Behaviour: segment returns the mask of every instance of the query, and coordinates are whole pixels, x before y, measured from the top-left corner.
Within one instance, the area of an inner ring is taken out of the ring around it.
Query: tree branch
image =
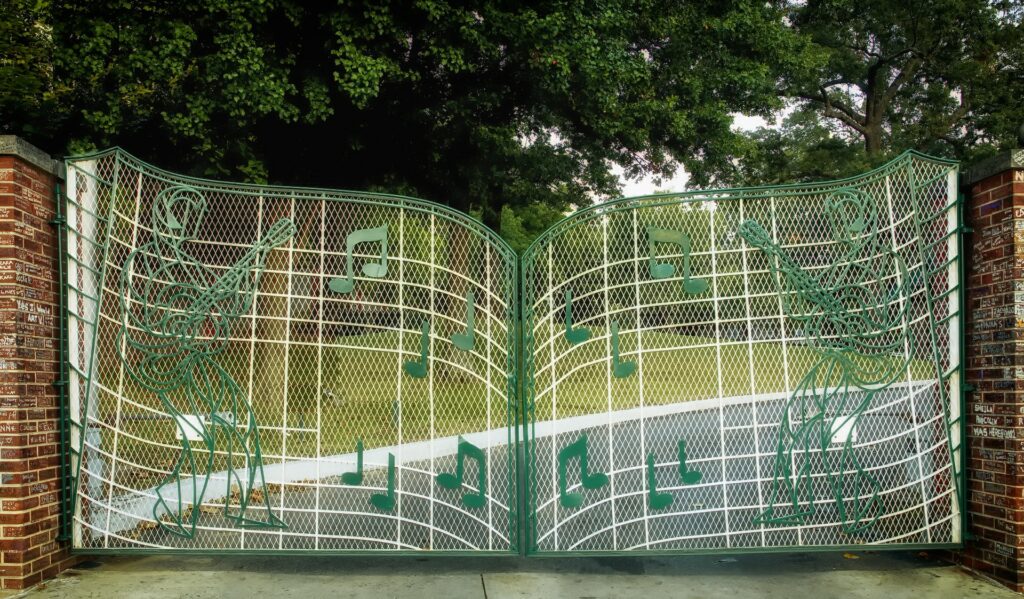
[[[817,103],[823,106],[825,116],[839,120],[862,134],[866,134],[866,127],[862,124],[863,116],[858,113],[843,102],[834,100],[823,90],[820,95],[801,93],[797,94],[796,97],[813,102]]]

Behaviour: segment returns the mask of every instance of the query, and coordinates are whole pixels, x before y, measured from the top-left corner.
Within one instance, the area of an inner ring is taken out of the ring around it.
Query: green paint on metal
[[[403,364],[403,369],[410,377],[422,379],[426,378],[429,369],[428,365],[429,353],[430,329],[430,324],[429,320],[424,320],[421,325],[419,361],[405,361]]]
[[[655,463],[654,454],[650,453],[647,457],[647,474],[648,496],[647,498],[649,507],[654,510],[661,510],[666,508],[672,503],[673,499],[672,495],[665,493],[658,493],[655,472]]]
[[[387,512],[393,511],[396,505],[395,476],[396,471],[394,454],[389,453],[388,457],[386,493],[382,494],[372,494],[369,500],[370,504],[380,510]]]
[[[228,489],[235,484],[240,494],[238,514],[225,510],[224,516],[244,527],[285,527],[284,523],[272,512],[263,471],[259,429],[252,408],[234,379],[216,360],[234,323],[251,307],[259,276],[271,251],[286,242],[296,233],[293,222],[281,218],[242,258],[220,275],[189,255],[186,243],[195,239],[207,212],[206,198],[195,188],[182,186],[165,189],[156,198],[152,211],[153,240],[132,252],[125,260],[119,285],[122,320],[119,337],[128,349],[120,356],[130,376],[144,388],[155,395],[180,428],[181,450],[171,472],[156,489],[158,499],[153,509],[154,518],[169,532],[186,537],[193,537],[200,510],[191,508],[202,505],[217,451],[227,451]],[[254,489],[259,489],[265,513],[260,519],[249,512]],[[200,438],[205,451],[205,464],[199,461],[189,439]],[[193,478],[191,494],[183,492],[182,477]],[[244,476],[237,472],[235,455],[241,457]],[[218,431],[228,445],[218,448]]]
[[[467,292],[467,304],[465,322],[466,325],[465,332],[459,333],[454,333],[451,337],[453,344],[459,349],[463,351],[469,351],[473,350],[475,342],[475,293],[471,290]]]
[[[358,486],[363,482],[363,458],[364,450],[363,441],[361,438],[356,441],[357,465],[355,472],[346,472],[341,475],[341,482],[348,485]]]
[[[620,354],[619,327],[618,322],[613,321],[611,325],[612,373],[615,378],[627,378],[634,374],[637,370],[637,362],[625,362],[620,359]]]
[[[707,280],[700,278],[691,278],[691,238],[682,232],[650,226],[647,228],[649,252],[649,271],[652,278],[657,279],[666,279],[672,277],[675,273],[675,266],[669,263],[661,263],[656,260],[656,245],[660,243],[675,245],[679,247],[683,255],[683,291],[689,295],[697,295],[705,292],[710,288]]]
[[[386,276],[388,268],[388,227],[384,225],[379,227],[359,230],[350,233],[346,240],[346,276],[333,278],[329,283],[330,289],[336,293],[345,294],[352,292],[355,286],[353,265],[355,246],[362,243],[379,243],[379,263],[368,262],[363,265],[362,270],[367,277],[380,278]]]
[[[678,458],[679,462],[678,469],[680,478],[684,485],[690,485],[699,483],[702,478],[702,472],[688,468],[687,464],[686,441],[681,439],[678,443]]]
[[[277,545],[346,551],[466,548],[598,553],[689,551],[688,546],[839,546],[837,534],[858,534],[867,542],[904,543],[948,538],[944,456],[933,441],[965,421],[949,418],[944,434],[923,424],[904,431],[882,427],[912,446],[909,458],[879,462],[875,448],[881,398],[907,396],[930,416],[933,398],[960,363],[942,364],[958,323],[946,305],[963,301],[958,285],[943,285],[947,270],[963,265],[948,249],[962,231],[935,231],[947,214],[936,191],[950,167],[912,153],[851,182],[708,192],[623,200],[585,210],[550,229],[526,252],[520,265],[494,235],[463,215],[418,200],[353,192],[264,187],[199,181],[165,173],[117,152],[94,158],[122,169],[83,167],[100,194],[67,201],[95,221],[76,231],[66,265],[86,281],[73,289],[84,309],[69,305],[77,349],[69,370],[80,398],[81,450],[73,453],[76,495],[88,508],[76,513],[76,545],[143,549],[144,543],[202,552],[206,542],[235,533],[184,507],[181,526],[204,531],[188,543],[125,528],[133,496],[145,496],[147,485],[132,488],[133,460],[156,473],[163,467],[137,448],[168,446],[136,418],[166,418],[184,440],[211,430],[222,461],[234,457],[221,432],[230,425],[243,432],[246,418],[226,410],[156,408],[140,403],[139,381],[122,385],[110,368],[111,323],[122,324],[108,307],[126,301],[103,297],[130,270],[136,287],[167,285],[169,278],[147,277],[124,259],[153,236],[139,220],[139,206],[171,188],[192,188],[237,218],[239,206],[251,206],[256,234],[208,224],[181,247],[216,277],[225,277],[255,237],[284,215],[297,224],[286,253],[244,275],[265,281],[243,315],[210,310],[215,319],[235,319],[224,330],[203,323],[198,339],[232,338],[203,372],[203,381],[262,407],[258,430],[273,438],[273,488],[253,489],[249,512],[265,506],[310,513],[310,531],[262,532]],[[364,440],[375,469],[387,454],[387,493],[374,493],[364,511],[345,502],[365,495],[340,485],[363,484]],[[656,484],[655,456],[678,447],[679,501]],[[895,509],[888,497],[918,489],[936,495],[912,511]],[[196,455],[168,475],[204,475],[209,447],[190,446]],[[231,467],[219,475],[230,484],[262,478],[268,445],[260,435],[260,470],[248,476]],[[355,473],[338,467],[347,448],[337,441],[357,435]],[[568,493],[578,457],[581,488],[611,487],[585,504],[585,492]],[[164,220],[169,231],[188,230],[190,218],[174,210]],[[467,403],[468,381],[486,390],[486,401]],[[503,407],[506,427],[503,450],[492,436]],[[624,330],[635,361],[621,360],[620,330]],[[589,456],[608,462],[608,474],[589,472]],[[114,484],[102,488],[105,462],[117,467]],[[466,457],[477,464],[475,484],[465,483]],[[755,252],[741,230],[769,241]],[[419,341],[418,359],[406,360],[412,335]],[[247,506],[225,495],[225,514]],[[269,351],[280,351],[284,369],[263,357]],[[924,521],[916,531],[901,528],[915,517]],[[687,402],[716,400],[713,411]],[[210,491],[198,482],[181,495]],[[280,389],[282,406],[265,404]],[[558,449],[566,434],[578,441]],[[919,479],[903,477],[914,466]],[[934,361],[935,380],[924,368]]]
[[[738,233],[751,245],[771,256],[770,269],[779,277],[781,295],[789,317],[804,326],[820,357],[804,376],[783,410],[768,504],[756,520],[768,524],[802,524],[816,511],[811,478],[811,455],[818,451],[824,456],[838,441],[842,448],[837,461],[827,470],[827,478],[846,533],[861,532],[875,523],[884,513],[878,479],[865,467],[853,440],[860,416],[872,406],[874,398],[906,374],[914,339],[905,331],[907,303],[897,299],[910,296],[909,279],[904,261],[879,239],[877,205],[872,195],[852,189],[835,192],[826,199],[832,234],[841,247],[842,258],[815,275],[797,265],[755,220],[744,221]],[[888,293],[872,283],[882,277],[894,277],[895,283]]]
[[[592,490],[600,488],[608,484],[609,478],[605,473],[591,472],[589,466],[588,437],[584,434],[576,441],[562,449],[558,454],[558,467],[560,502],[563,508],[577,508],[583,504],[583,496],[579,493],[569,493],[568,488],[568,461],[578,458],[579,469],[581,484],[584,489]]]
[[[484,507],[486,503],[487,476],[486,469],[486,456],[480,448],[466,440],[460,439],[458,444],[456,474],[441,473],[436,476],[437,483],[444,488],[452,490],[460,488],[463,484],[465,472],[465,460],[467,456],[477,464],[477,491],[463,494],[461,501],[467,508],[476,509]]]
[[[577,345],[586,341],[591,337],[591,333],[588,329],[581,327],[574,327],[572,313],[572,289],[566,289],[565,294],[565,305],[564,314],[565,330],[564,335],[566,340],[573,345]]]

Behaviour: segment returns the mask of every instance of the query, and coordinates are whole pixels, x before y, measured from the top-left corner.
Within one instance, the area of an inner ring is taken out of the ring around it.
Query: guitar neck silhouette
[[[270,251],[289,240],[296,231],[294,223],[288,219],[281,219],[273,225],[265,236],[259,241],[223,275],[192,302],[186,310],[190,322],[205,320],[213,311],[224,315],[235,316],[246,310],[251,297],[247,289],[242,298],[242,286],[252,281],[251,270],[262,269]],[[241,300],[241,304],[231,305],[230,300]]]
[[[747,220],[739,227],[739,233],[750,245],[758,248],[778,261],[778,269],[790,282],[791,287],[800,297],[822,309],[825,313],[833,314],[846,312],[834,296],[830,294],[822,287],[821,283],[793,261],[789,255],[777,244],[773,242],[766,232],[756,220]]]

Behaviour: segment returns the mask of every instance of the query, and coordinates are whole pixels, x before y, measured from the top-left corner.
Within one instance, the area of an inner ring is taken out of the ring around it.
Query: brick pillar
[[[966,382],[976,389],[967,395],[967,520],[970,532],[963,558],[964,565],[1000,581],[1016,591],[1024,591],[1024,149],[1004,153],[965,171],[964,183],[969,186],[966,209],[967,224],[974,229],[964,248],[967,259]]]
[[[0,136],[0,590],[25,588],[53,576],[73,563],[65,544],[57,540],[60,515],[60,470],[59,397],[54,383],[59,377],[59,302],[57,236],[51,221],[55,216],[55,188],[61,177],[62,165],[34,147],[13,136]]]

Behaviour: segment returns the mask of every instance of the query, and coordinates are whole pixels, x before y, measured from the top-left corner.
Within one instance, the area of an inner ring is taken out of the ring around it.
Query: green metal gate
[[[63,242],[71,531],[74,547],[85,552],[205,551],[314,552],[528,552],[708,551],[805,547],[956,545],[960,541],[961,485],[959,226],[955,164],[909,153],[879,170],[843,182],[644,197],[598,205],[572,215],[544,234],[519,260],[498,236],[465,215],[426,201],[368,193],[242,185],[193,179],[159,170],[117,149],[69,160]]]
[[[960,539],[959,230],[956,166],[909,152],[883,168],[854,179],[827,183],[643,197],[594,206],[568,217],[537,240],[522,257],[529,552],[710,551],[860,545],[955,545]]]
[[[249,186],[191,179],[156,169],[119,150],[69,160],[66,210],[68,391],[74,489],[73,546],[91,550],[517,551],[515,388],[516,256],[497,236],[471,218],[439,205],[402,197],[323,190]]]

